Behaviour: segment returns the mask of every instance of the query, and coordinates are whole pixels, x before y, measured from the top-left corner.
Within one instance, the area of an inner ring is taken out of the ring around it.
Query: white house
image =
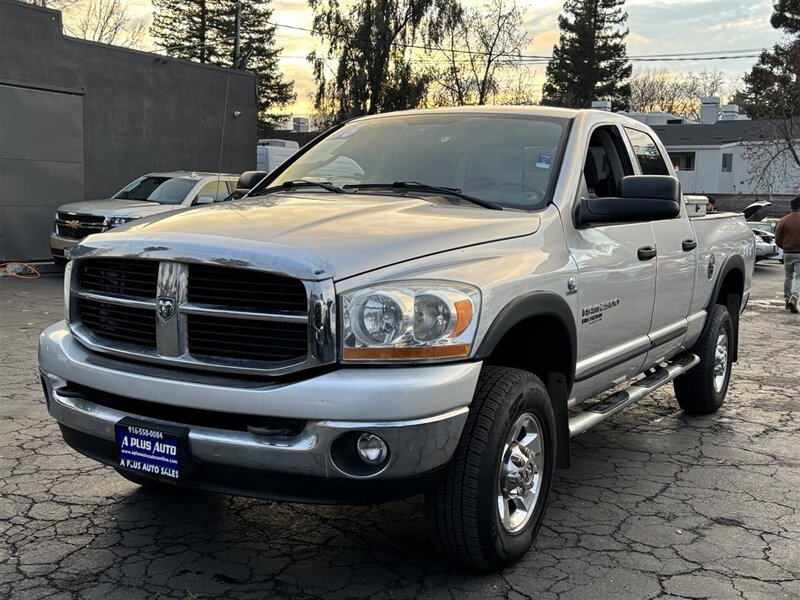
[[[765,167],[767,154],[776,148],[775,133],[769,122],[749,119],[735,104],[721,105],[718,97],[701,98],[701,110],[699,123],[661,112],[645,113],[628,113],[631,117],[650,125],[659,136],[666,148],[681,181],[684,193],[713,195],[723,209],[739,210],[756,199],[768,199],[774,202],[773,214],[780,215],[788,211],[788,201],[800,192],[800,169],[787,155]]]

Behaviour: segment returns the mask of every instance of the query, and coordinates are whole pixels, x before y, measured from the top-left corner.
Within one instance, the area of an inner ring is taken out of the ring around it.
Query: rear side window
[[[669,171],[665,161],[658,147],[652,137],[646,133],[625,127],[625,130],[633,147],[643,175],[670,175]]]

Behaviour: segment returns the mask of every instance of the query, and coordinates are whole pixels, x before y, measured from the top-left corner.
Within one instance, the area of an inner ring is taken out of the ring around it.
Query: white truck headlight
[[[440,281],[413,281],[380,284],[345,293],[341,297],[343,333],[342,358],[344,362],[371,361],[375,362],[455,359],[469,356],[477,327],[481,298],[479,289],[464,284]]]

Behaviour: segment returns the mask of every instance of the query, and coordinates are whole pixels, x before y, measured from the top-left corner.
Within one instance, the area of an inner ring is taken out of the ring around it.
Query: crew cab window
[[[632,129],[626,127],[625,130],[633,147],[643,175],[668,175],[670,174],[665,161],[657,145],[651,136],[644,132]]]
[[[202,186],[196,195],[194,201],[195,204],[200,197],[209,197],[213,198],[215,202],[223,201],[229,194],[228,186],[225,181],[222,180],[218,181],[211,181]]]
[[[618,129],[613,126],[603,126],[595,129],[591,136],[584,166],[584,177],[589,197],[617,197],[621,178],[634,173]]]

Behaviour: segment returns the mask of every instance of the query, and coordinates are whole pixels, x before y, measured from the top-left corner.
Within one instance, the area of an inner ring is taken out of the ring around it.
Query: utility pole
[[[241,26],[241,4],[238,0],[234,2],[235,20],[235,33],[233,55],[233,69],[240,69],[240,48]]]

